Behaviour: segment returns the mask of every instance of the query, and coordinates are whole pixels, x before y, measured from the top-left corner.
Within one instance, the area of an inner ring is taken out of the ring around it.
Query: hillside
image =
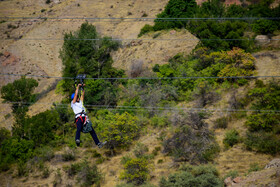
[[[73,18],[135,18],[143,17],[143,21],[121,20],[96,20],[86,19],[89,23],[94,25],[101,36],[111,36],[118,39],[124,39],[119,49],[110,53],[114,62],[113,67],[125,70],[125,74],[134,78],[133,70],[139,68],[141,73],[135,76],[151,76],[151,69],[157,64],[161,66],[168,63],[178,53],[182,54],[182,59],[193,51],[200,40],[185,29],[172,29],[160,31],[150,32],[138,38],[141,28],[146,24],[155,24],[144,17],[153,18],[163,10],[168,0],[141,1],[131,0],[100,0],[96,1],[72,0],[54,0],[48,5],[45,0],[31,0],[25,1],[5,0],[0,2],[0,38],[4,40],[0,44],[0,74],[16,74],[61,77],[63,68],[60,52],[63,45],[63,37],[65,33],[77,31],[86,20]],[[10,170],[0,173],[0,186],[76,186],[78,177],[86,175],[80,172],[79,164],[86,160],[91,164],[97,166],[102,178],[100,186],[110,187],[118,185],[123,186],[126,182],[119,177],[123,175],[125,159],[137,157],[137,151],[147,157],[150,169],[147,186],[158,186],[161,179],[179,171],[187,163],[181,158],[175,158],[170,152],[166,151],[167,143],[163,140],[172,139],[174,134],[178,132],[180,122],[188,121],[178,111],[157,112],[151,112],[147,109],[148,116],[140,115],[141,130],[130,146],[118,149],[98,149],[92,142],[89,135],[82,135],[83,142],[82,147],[76,147],[73,138],[75,129],[72,124],[72,119],[59,128],[54,138],[58,143],[55,148],[41,146],[40,155],[28,161],[26,165],[13,164]],[[272,159],[279,158],[279,154],[267,154],[247,149],[243,142],[247,134],[246,118],[229,112],[215,111],[208,115],[206,120],[202,120],[214,135],[213,141],[219,146],[220,152],[210,163],[216,167],[221,179],[231,172],[238,172],[232,179],[228,179],[228,186],[245,186],[280,185],[279,179],[279,160],[267,167],[266,166]],[[56,85],[60,79],[48,78],[34,78],[39,82],[39,86],[34,90],[38,97],[38,101],[30,106],[27,114],[31,117],[51,109],[55,102],[60,103],[66,96],[56,92]],[[279,76],[280,70],[280,64],[279,41],[276,40],[264,45],[262,50],[252,53],[255,60],[255,75],[262,76]],[[229,104],[233,96],[240,99],[246,98],[248,90],[254,89],[255,79],[245,84],[221,85],[225,87],[216,87],[220,95],[218,100],[204,106],[206,109],[217,108],[230,108]],[[11,105],[4,103],[0,109],[0,126],[11,130],[14,122]],[[242,140],[228,149],[223,142],[228,131],[235,128],[240,134]],[[161,106],[187,107],[197,108],[197,100],[190,100],[191,94],[186,92],[184,96],[187,100],[179,103],[163,102]],[[148,103],[156,102],[162,90],[155,85],[148,87],[147,95],[152,97],[143,105],[149,107]],[[124,96],[132,97],[147,88],[138,86],[127,87],[120,85]],[[21,77],[7,76],[0,76],[0,87],[12,82]],[[227,128],[216,128],[217,119],[223,118],[227,119]],[[107,123],[106,119],[90,117],[98,123]],[[10,20],[2,17],[33,17],[34,19],[15,18]],[[126,104],[130,98],[123,98],[117,104]],[[62,18],[68,19],[35,19],[35,17]],[[170,96],[175,87],[166,87]],[[272,38],[279,39],[279,30]],[[187,111],[180,111],[187,116],[192,112]],[[269,84],[270,79],[259,79]],[[25,174],[19,176],[20,167]],[[251,103],[244,107],[250,109]],[[65,155],[69,156],[69,160],[65,159]],[[76,168],[68,169],[76,164]],[[200,164],[194,163],[194,168]],[[42,157],[47,161],[41,162]],[[156,101],[151,101],[154,97]],[[4,99],[0,99],[1,104]],[[60,140],[60,136],[64,139]]]

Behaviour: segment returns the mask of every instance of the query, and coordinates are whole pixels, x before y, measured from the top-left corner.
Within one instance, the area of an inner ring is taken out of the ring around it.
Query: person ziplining
[[[75,121],[77,129],[76,132],[75,141],[77,146],[80,146],[80,136],[81,132],[86,133],[88,133],[89,132],[93,139],[96,145],[100,148],[101,148],[108,142],[100,142],[92,126],[92,124],[89,119],[86,113],[86,110],[83,104],[84,100],[85,90],[83,89],[85,85],[81,80],[82,83],[81,83],[77,85],[75,93],[74,92],[71,96],[71,109],[72,107],[74,114],[75,112]],[[79,90],[81,88],[82,92],[79,98],[79,95],[78,97]]]

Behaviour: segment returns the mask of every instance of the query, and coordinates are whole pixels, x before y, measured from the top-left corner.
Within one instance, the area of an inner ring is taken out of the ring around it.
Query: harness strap
[[[76,124],[78,120],[81,119],[81,120],[83,124],[84,125],[86,121],[86,116],[84,116],[84,121],[83,118],[81,115],[77,117],[76,120]]]

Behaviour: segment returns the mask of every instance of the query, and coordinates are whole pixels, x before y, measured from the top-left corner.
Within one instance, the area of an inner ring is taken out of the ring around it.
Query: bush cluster
[[[192,55],[185,57],[184,55],[180,54],[175,55],[174,57],[170,59],[168,64],[161,65],[155,65],[153,69],[156,73],[158,77],[221,77],[221,79],[190,79],[166,80],[162,80],[162,84],[171,85],[177,89],[178,100],[182,99],[184,100],[191,95],[189,91],[195,90],[193,97],[199,99],[199,107],[203,107],[208,104],[210,104],[218,100],[219,98],[218,94],[213,91],[213,88],[223,82],[232,83],[242,85],[246,83],[246,79],[226,79],[222,78],[222,77],[243,76],[252,76],[255,72],[255,59],[251,54],[247,53],[243,50],[238,48],[228,51],[215,52],[211,52],[208,48],[199,48],[194,51]]]
[[[219,179],[217,170],[212,166],[208,165],[203,166],[203,165],[199,166],[186,166],[181,169],[183,171],[173,174],[169,175],[168,179],[162,178],[159,184],[160,187],[166,187],[181,186],[179,187],[188,186],[192,186],[211,187],[215,187],[219,186],[222,187],[223,185],[222,181]]]
[[[247,125],[249,132],[248,132],[245,140],[245,144],[247,148],[265,153],[276,154],[280,152],[280,138],[279,133],[280,135],[280,129],[279,125],[280,121],[280,114],[272,112],[267,113],[261,111],[270,110],[278,110],[280,106],[280,87],[279,82],[273,81],[265,85],[262,81],[256,81],[256,87],[248,92],[248,97],[252,102],[252,108],[255,112],[247,116],[247,121],[244,123]]]
[[[95,125],[97,130],[99,133],[103,138],[103,139],[107,141],[107,147],[111,148],[112,149],[120,147],[126,147],[132,143],[132,139],[133,141],[139,134],[140,127],[138,123],[138,118],[126,112],[122,114],[117,113],[115,114],[108,112],[108,113],[104,115],[105,116],[100,115],[95,119],[93,121],[94,125]]]
[[[220,150],[219,146],[214,138],[214,134],[208,130],[207,125],[204,121],[205,117],[203,117],[203,114],[196,114],[198,113],[193,114],[189,114],[187,119],[181,118],[182,122],[175,122],[180,125],[175,131],[172,137],[164,140],[163,144],[164,148],[163,152],[173,155],[176,161],[187,161],[194,164],[197,163],[207,163],[208,161],[212,161]]]
[[[82,186],[90,186],[94,185],[96,186],[100,186],[101,182],[103,179],[102,174],[98,169],[96,165],[91,165],[88,161],[84,160],[84,161],[76,163],[74,163],[69,166],[65,166],[64,169],[64,170],[67,174],[69,178],[73,178],[77,175],[76,179],[77,183],[81,185]]]
[[[226,147],[231,147],[236,144],[240,142],[240,137],[238,131],[235,129],[230,129],[232,130],[228,130],[226,133],[224,138],[223,143]]]
[[[82,24],[79,30],[73,33],[72,32],[64,34],[64,43],[60,52],[60,57],[64,66],[63,73],[63,77],[75,77],[79,74],[87,74],[87,77],[96,78],[100,78],[121,77],[125,74],[123,70],[118,70],[112,66],[113,61],[110,52],[118,49],[120,45],[117,41],[112,41],[110,37],[100,37],[96,30],[95,26],[92,25],[86,22],[87,23]],[[112,80],[89,80],[86,82],[88,90],[86,94],[87,99],[86,99],[85,103],[90,104],[103,105],[112,104],[116,103],[117,83]],[[62,87],[69,96],[73,91],[71,86],[75,83],[70,80],[63,80]],[[81,39],[94,39],[92,40],[79,40]]]
[[[144,157],[139,157],[141,158],[132,158],[127,160],[124,164],[124,171],[121,175],[121,179],[125,179],[128,183],[132,183],[136,185],[140,185],[144,183],[148,178],[149,174],[149,164],[148,160]]]
[[[154,26],[146,25],[140,31],[139,37],[148,32],[176,28],[187,28],[191,33],[204,40],[201,41],[203,45],[214,50],[228,50],[233,48],[231,47],[239,47],[251,51],[253,43],[247,40],[244,40],[244,32],[250,28],[248,26],[251,22],[244,20],[217,21],[209,20],[164,20],[161,18],[189,18],[196,17],[200,18],[207,17],[250,17],[279,17],[280,6],[279,5],[275,8],[270,8],[270,3],[266,3],[269,1],[260,1],[260,3],[256,3],[246,6],[242,6],[233,4],[228,7],[224,6],[222,1],[215,0],[203,2],[201,6],[197,5],[195,0],[186,1],[178,0],[170,0],[163,11],[157,15]],[[262,20],[255,20],[251,26],[253,31],[259,34],[265,34],[272,33],[279,28],[279,20],[262,19]],[[241,39],[239,40],[224,40],[222,39]]]

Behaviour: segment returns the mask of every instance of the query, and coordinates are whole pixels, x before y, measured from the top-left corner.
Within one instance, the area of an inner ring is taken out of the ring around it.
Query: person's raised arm
[[[85,89],[83,89],[80,100],[81,100],[82,104],[83,103],[85,94]],[[83,88],[85,85],[86,84],[83,84]]]
[[[80,85],[79,83],[76,89],[75,94],[75,95],[72,101],[73,104],[76,103],[78,97],[78,93]]]

